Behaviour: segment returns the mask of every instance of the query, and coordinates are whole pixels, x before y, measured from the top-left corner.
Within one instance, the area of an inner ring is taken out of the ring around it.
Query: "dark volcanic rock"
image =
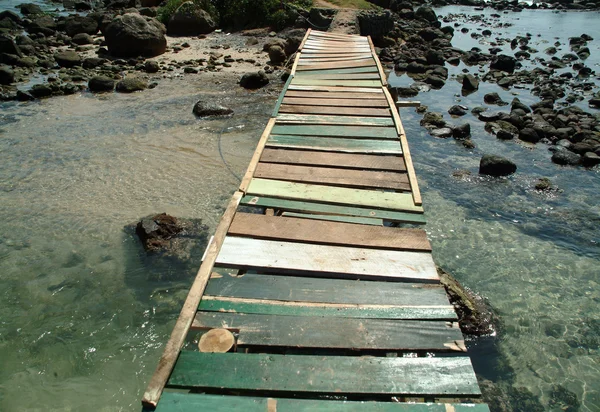
[[[193,108],[193,113],[197,116],[202,117],[206,117],[227,116],[233,114],[233,110],[229,108],[220,105],[212,102],[202,101],[198,101]]]
[[[90,35],[94,35],[99,32],[99,27],[97,21],[92,18],[76,15],[70,16],[65,19],[65,24],[64,29],[67,34],[72,37],[80,33],[85,33]]]
[[[62,67],[69,67],[80,66],[82,62],[81,56],[75,52],[71,50],[67,50],[65,51],[59,52],[54,55],[56,62]]]
[[[113,55],[121,57],[127,57],[144,56],[151,57],[159,55],[165,52],[167,44],[165,36],[166,29],[158,20],[132,13],[128,13],[117,17],[105,28],[104,33],[109,52]]]
[[[270,61],[273,65],[278,66],[282,64],[286,61],[287,58],[284,50],[279,46],[274,46],[269,49],[268,55],[269,54]]]
[[[269,83],[269,79],[264,71],[260,71],[258,72],[248,73],[244,74],[240,80],[240,86],[249,89],[257,89],[263,87]]]
[[[48,15],[42,15],[35,18],[32,22],[27,29],[29,33],[41,33],[45,35],[53,35],[55,32],[57,27],[56,23],[52,17]]]
[[[85,33],[79,33],[75,35],[74,35],[72,39],[72,42],[78,45],[83,45],[92,44],[94,41],[92,37],[89,34]]]
[[[441,138],[447,138],[452,136],[454,131],[450,128],[446,127],[442,128],[437,128],[430,131],[430,135],[434,137]]]
[[[462,84],[462,88],[467,91],[473,91],[478,89],[479,85],[479,79],[474,76],[470,74],[466,74],[468,75],[463,76]]]
[[[457,139],[464,139],[469,137],[471,133],[471,128],[469,123],[464,123],[462,124],[454,127],[453,130],[453,137]]]
[[[142,79],[134,77],[128,77],[123,79],[117,83],[116,87],[116,91],[122,93],[131,93],[143,90],[147,88],[148,84]]]
[[[536,143],[540,141],[542,138],[537,132],[534,128],[528,127],[521,130],[520,129],[519,135],[519,139],[528,142],[532,143]]]
[[[113,91],[115,83],[114,79],[104,76],[96,76],[89,80],[88,85],[89,90],[93,92],[104,92]]]
[[[426,112],[420,122],[420,125],[430,129],[437,128],[442,128],[446,126],[446,122],[444,120],[442,114],[434,112]]]
[[[426,20],[430,22],[437,22],[437,16],[434,10],[430,7],[426,6],[422,6],[417,9],[415,13],[415,17],[418,18]]]
[[[4,53],[14,55],[20,57],[24,56],[23,55],[18,45],[14,42],[12,38],[7,35],[0,35],[0,53]]]
[[[484,95],[484,102],[488,104],[491,104],[503,106],[508,104],[508,103],[502,100],[498,93],[494,92],[490,93],[488,93]]]
[[[600,164],[600,156],[597,154],[592,152],[588,152],[584,154],[582,161],[583,165],[587,167],[592,167],[596,165]]]
[[[178,224],[177,218],[171,216],[164,213],[153,216],[142,219],[136,226],[136,233],[139,237],[143,245],[145,250],[155,252],[163,249],[168,246],[170,240],[184,229]]]
[[[144,70],[148,73],[157,73],[160,69],[159,63],[155,61],[151,60],[149,60],[144,63]]]
[[[478,114],[478,119],[485,122],[493,122],[498,120],[502,117],[502,113],[498,112],[491,112],[485,111]]]
[[[466,114],[468,109],[466,106],[460,105],[453,105],[448,111],[449,114],[455,116],[462,116]]]
[[[34,97],[39,98],[47,97],[51,96],[53,93],[53,91],[49,84],[43,83],[45,84],[37,84],[32,87],[29,91]]]
[[[481,159],[480,164],[479,173],[484,175],[497,176],[506,176],[515,173],[517,168],[515,164],[511,161],[503,157],[494,155],[489,155],[485,154]]]
[[[514,72],[516,64],[516,59],[513,57],[501,54],[499,54],[493,58],[490,64],[491,69],[499,70],[510,73]]]
[[[43,11],[39,5],[31,3],[23,3],[18,6],[19,9],[23,15],[36,15],[43,14]]]
[[[8,85],[14,82],[15,78],[13,70],[9,67],[5,66],[0,66],[0,84],[4,85]]]
[[[171,17],[168,23],[168,34],[178,36],[191,36],[210,33],[215,30],[217,26],[212,16],[199,5],[192,1],[187,1],[178,7]]]
[[[581,156],[566,149],[562,148],[555,151],[552,156],[551,160],[555,163],[561,165],[579,165],[582,159]]]

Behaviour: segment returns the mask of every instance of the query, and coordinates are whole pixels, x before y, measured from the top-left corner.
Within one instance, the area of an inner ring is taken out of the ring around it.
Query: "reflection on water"
[[[113,94],[98,97],[85,94],[57,98],[29,104],[3,104],[0,116],[0,149],[3,161],[0,170],[0,272],[2,276],[0,294],[0,410],[11,411],[38,408],[42,405],[80,411],[93,404],[109,410],[138,408],[141,392],[153,371],[197,269],[206,240],[194,248],[191,262],[156,265],[124,227],[151,213],[166,212],[176,216],[202,220],[213,232],[225,205],[242,176],[268,118],[277,92],[275,88],[251,94],[235,87],[235,79],[203,76],[203,80],[165,81],[155,89],[131,95]],[[197,120],[190,109],[199,98],[214,99],[236,110],[234,118],[209,121]]]
[[[500,141],[485,131],[482,123],[470,114],[453,120],[446,110],[456,103],[470,107],[483,106],[483,94],[497,91],[504,100],[510,102],[514,96],[529,104],[540,101],[525,90],[504,90],[493,84],[481,83],[479,91],[467,97],[460,97],[460,84],[452,79],[466,67],[462,63],[457,68],[449,67],[451,77],[442,90],[421,93],[415,98],[455,123],[470,122],[476,149],[468,150],[452,139],[435,139],[419,126],[420,116],[411,109],[401,109],[424,198],[428,222],[427,229],[433,246],[435,261],[469,287],[486,297],[501,315],[504,326],[497,342],[502,365],[494,370],[487,344],[475,349],[475,367],[480,375],[519,390],[525,388],[541,399],[544,410],[561,410],[558,400],[575,395],[582,411],[600,411],[600,316],[597,309],[600,299],[598,279],[600,251],[598,232],[600,217],[599,170],[556,166],[550,160],[551,154],[543,143],[533,146],[512,141]],[[492,30],[495,36],[507,39],[530,32],[534,36],[530,44],[543,54],[547,42],[561,41],[564,53],[568,52],[568,38],[586,32],[596,39],[588,44],[593,54],[585,63],[594,68],[600,61],[600,34],[597,24],[599,13],[558,13],[535,11],[504,15],[501,20],[515,23],[512,27]],[[517,174],[507,179],[492,179],[478,176],[479,160],[484,153],[496,154],[511,158],[518,166]],[[472,30],[463,35],[457,28],[453,44],[466,50],[476,45],[485,51],[490,45],[470,38],[470,34],[478,26],[464,24]],[[537,178],[548,177],[560,191],[548,193],[537,193],[534,188]],[[439,14],[463,12],[481,14],[471,8],[446,7],[438,10]],[[406,76],[397,77],[392,74],[390,80],[393,85],[410,85],[413,81]],[[469,171],[457,177],[452,176],[456,170]],[[504,51],[512,55],[509,45]],[[513,393],[513,402],[520,402]]]

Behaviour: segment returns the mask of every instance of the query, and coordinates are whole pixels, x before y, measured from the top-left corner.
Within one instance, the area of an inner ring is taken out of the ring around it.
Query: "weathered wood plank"
[[[302,399],[279,398],[261,398],[242,396],[228,396],[204,394],[198,394],[171,392],[165,392],[155,412],[178,412],[194,410],[204,410],[214,412],[242,411],[247,412],[451,412],[490,412],[486,404],[405,403],[362,401],[341,401]]]
[[[204,296],[198,310],[204,311],[238,313],[274,315],[283,316],[304,316],[385,319],[420,320],[456,320],[456,315],[453,306],[417,306],[352,305],[319,303],[311,304],[304,302],[282,301],[272,301],[261,299],[248,299],[221,297]]]
[[[236,192],[232,197],[217,227],[213,240],[209,245],[207,251],[178,318],[155,371],[142,398],[142,403],[148,407],[156,407],[168,378],[174,366],[192,322],[214,266],[215,260],[222,246],[223,240],[242,197],[242,192]]]
[[[279,109],[279,113],[306,114],[342,115],[362,116],[390,117],[390,110],[387,108],[383,109],[377,108],[347,107],[320,106],[300,105],[294,105],[282,104]]]
[[[296,105],[329,106],[352,107],[380,107],[388,108],[387,102],[380,99],[364,99],[360,100],[342,99],[333,99],[311,98],[307,98],[285,97],[282,102],[285,104]]]
[[[310,71],[310,74],[306,74],[302,71],[297,74],[297,78],[316,80],[380,80],[380,75],[377,73],[359,73],[351,74],[353,73],[337,74],[315,74],[314,71]]]
[[[301,65],[300,62],[297,69],[298,71],[311,70],[330,69],[360,67],[375,66],[375,63],[373,59],[368,59],[366,60],[360,60],[355,62],[351,61],[343,62],[333,62],[317,64]]]
[[[271,196],[296,200],[313,201],[348,205],[369,207],[393,210],[413,212],[423,212],[422,207],[414,205],[411,193],[399,193],[325,186],[310,184],[286,182],[276,180],[253,178],[246,193],[261,196]]]
[[[322,31],[312,30],[311,32],[311,36],[315,38],[335,38],[343,40],[352,41],[357,41],[355,40],[360,39],[364,38],[363,36],[352,34],[346,34]]]
[[[459,328],[448,322],[438,321],[412,321],[377,319],[365,319],[334,317],[328,318],[227,313],[209,312],[198,312],[191,328],[198,329],[228,329],[238,332],[237,345],[242,347],[259,346],[310,348],[327,348],[365,350],[365,349],[397,351],[401,350],[454,351],[464,352],[463,336]]]
[[[349,168],[380,170],[386,170],[400,172],[405,172],[405,167],[402,156],[394,156],[363,155],[340,153],[329,153],[293,150],[272,149],[268,148],[264,150],[260,160],[262,162],[290,164],[314,165]]]
[[[361,61],[369,61],[373,62],[372,56],[368,55],[364,57],[349,56],[343,55],[343,57],[329,57],[309,58],[305,56],[301,56],[301,58],[299,62],[299,66],[309,65],[314,64],[321,64],[333,62]]]
[[[323,73],[340,72],[336,74],[351,73],[360,73],[369,72],[378,73],[376,66],[372,66],[368,67],[364,67],[345,69],[336,69],[320,70],[315,72]],[[335,58],[343,55],[337,54],[316,54],[302,53],[302,59],[314,59]],[[354,53],[352,54],[345,54],[342,56],[351,57],[357,59],[371,58],[371,54],[359,53]]]
[[[307,40],[306,45],[317,45],[330,46],[333,48],[341,48],[353,46],[365,47],[369,47],[369,43],[367,38],[347,39],[338,39],[328,38],[330,39],[318,38],[312,37]]]
[[[337,137],[332,138],[318,137],[310,137],[287,135],[271,135],[267,143],[267,147],[273,147],[294,148],[312,150],[319,150],[329,152],[359,153],[394,154],[402,154],[399,142],[392,140],[349,139],[345,139]]]
[[[403,149],[407,149],[405,155],[404,155],[412,191],[415,205],[422,205],[422,200],[419,187],[410,152],[405,132],[398,111],[394,105],[393,99],[387,88],[382,88],[387,100],[392,108],[391,112],[395,122],[397,130]]]
[[[370,53],[371,51],[368,45],[348,45],[340,47],[334,48],[332,46],[325,44],[318,45],[316,44],[305,44],[302,50],[303,51],[321,50],[330,51],[334,50],[340,53],[346,53],[361,52]]]
[[[304,219],[320,220],[349,223],[361,224],[366,225],[383,226],[383,220],[381,219],[365,218],[361,217],[345,216],[323,215],[319,214],[311,214],[291,212],[283,212],[282,215],[284,217],[292,217]]]
[[[264,240],[227,236],[215,263],[222,266],[252,270],[302,272],[313,272],[337,276],[363,279],[404,281],[440,282],[431,254],[427,252],[421,252],[369,249],[363,249],[352,247],[306,244],[302,243]]]
[[[405,191],[410,191],[410,186],[407,175],[402,173],[378,171],[356,170],[336,168],[294,165],[259,163],[254,174],[254,177],[260,178],[329,185],[362,188],[372,188]]]
[[[400,250],[425,251],[431,251],[431,246],[423,229],[408,229],[371,226],[337,222],[315,221],[278,216],[270,216],[242,213],[237,213],[229,229],[228,236],[240,236],[261,239],[314,243],[319,244]]]
[[[325,80],[320,79],[316,80],[300,76],[296,76],[292,81],[292,84],[299,85],[312,85],[335,86],[342,86],[369,87],[376,88],[381,87],[381,80],[335,80],[331,79]],[[299,66],[297,71],[301,71],[303,67],[313,67],[311,66]],[[358,63],[347,63],[350,64],[360,64]]]
[[[310,277],[288,276],[275,274],[255,273],[246,273],[242,276],[221,275],[213,273],[204,294],[219,297],[233,297],[247,299],[261,299],[286,302],[325,303],[349,306],[409,307],[413,308],[422,307],[451,307],[443,286],[418,283],[411,283],[364,281]],[[457,319],[455,314],[449,319]]]
[[[366,93],[372,94],[375,93],[380,93],[382,89],[361,87],[343,86],[334,86],[312,85],[297,85],[292,83],[287,90],[302,91],[332,92]]]
[[[296,393],[360,394],[395,395],[450,395],[454,396],[481,395],[469,357],[408,358],[339,356],[326,357],[322,356],[302,356],[267,354],[217,353],[205,353],[182,351],[168,384],[175,386],[186,387],[282,391]]]
[[[373,89],[371,93],[356,93],[346,92],[322,91],[310,92],[312,91],[295,90],[287,89],[286,97],[310,98],[339,99],[358,99],[385,100],[385,96],[380,90]]]
[[[339,115],[310,115],[296,114],[280,113],[277,117],[277,124],[302,124],[306,125],[315,124],[321,125],[358,126],[394,126],[394,122],[391,118],[351,116]]]
[[[249,183],[252,178],[254,174],[255,169],[258,163],[263,150],[268,140],[272,130],[275,124],[275,119],[271,118],[268,122],[266,127],[263,132],[260,138],[254,153],[247,170],[240,184],[240,191],[245,192]]]
[[[241,204],[249,206],[266,207],[270,207],[279,210],[284,210],[305,213],[319,213],[337,215],[380,218],[391,221],[398,222],[403,222],[415,224],[426,224],[425,218],[422,214],[416,213],[411,213],[347,206],[334,205],[322,203],[291,200],[271,197],[259,196],[245,196],[242,200]]]
[[[380,61],[377,55],[374,45],[370,36],[368,36],[367,39],[373,54],[375,62],[379,71],[381,80],[384,86],[387,86],[387,77],[384,72]]]
[[[362,126],[354,126],[300,125],[281,125],[276,123],[272,130],[272,134],[277,135],[319,136],[330,137],[359,137],[379,139],[393,139],[397,140],[397,136],[395,128],[391,127],[377,127],[377,128]]]

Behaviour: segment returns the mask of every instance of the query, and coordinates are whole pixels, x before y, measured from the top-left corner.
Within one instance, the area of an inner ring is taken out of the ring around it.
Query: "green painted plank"
[[[307,149],[335,152],[356,153],[363,153],[367,154],[371,153],[380,154],[402,154],[401,147],[399,141],[391,140],[351,139],[337,138],[309,137],[287,135],[270,135],[265,146],[272,147],[281,147]]]
[[[366,73],[378,73],[378,68],[375,66],[370,66],[368,67],[363,67],[340,69],[333,69],[313,70],[309,70],[296,73],[296,77],[305,75],[318,74],[343,74]]]
[[[242,276],[220,275],[210,277],[205,293],[207,295],[223,297],[235,297],[245,299],[263,299],[270,300],[336,304],[345,305],[368,305],[418,307],[451,307],[444,286],[412,283],[365,281],[277,275],[272,275],[261,273],[248,272]],[[457,319],[454,314],[450,319]]]
[[[272,117],[276,117],[278,112],[286,93],[289,86],[293,78],[294,77],[290,75],[283,88],[280,94],[273,111],[272,116]]]
[[[237,332],[237,346],[242,347],[261,347],[265,346],[276,347],[365,350],[410,351],[464,351],[464,343],[462,333],[458,325],[443,321],[414,321],[379,319],[365,319],[334,317],[315,317],[264,315],[214,312],[197,312],[191,328],[203,330],[218,328],[228,329]]]
[[[364,208],[342,206],[311,202],[306,202],[268,197],[248,196],[244,196],[241,201],[241,205],[254,206],[299,212],[305,212],[367,217],[380,218],[386,220],[398,222],[405,222],[415,224],[426,224],[425,218],[422,214],[370,209]]]
[[[377,117],[345,116],[335,115],[313,115],[291,114],[281,113],[276,116],[278,124],[296,123],[311,124],[323,124],[355,126],[357,125],[364,126],[376,126],[380,127],[389,126],[394,126],[393,118]]]
[[[275,135],[319,136],[330,137],[359,137],[379,139],[391,139],[398,140],[397,130],[393,127],[378,127],[376,128],[364,126],[314,125],[286,125],[276,124],[271,133]]]
[[[296,85],[303,85],[326,86],[354,86],[358,87],[381,88],[382,86],[381,80],[319,80],[307,78],[299,77],[295,77],[291,84]],[[307,67],[314,67],[312,66],[304,66]]]
[[[380,73],[346,73],[338,74],[326,73],[324,74],[316,73],[306,74],[306,71],[300,71],[301,75],[297,76],[297,78],[316,80],[361,80],[380,80]]]
[[[240,396],[229,396],[205,394],[165,392],[162,396],[155,412],[178,412],[196,410],[200,411],[223,412],[239,411],[250,412],[447,412],[451,410],[458,412],[490,412],[486,404],[451,404],[417,403],[380,402],[368,401],[348,401],[276,398],[264,398]],[[450,405],[453,409],[449,409],[445,406]]]
[[[463,396],[479,396],[480,392],[470,359],[466,357],[436,358],[371,357],[313,356],[301,356],[266,354],[220,353],[204,353],[188,351],[182,351],[169,380],[169,385],[181,387],[212,388],[224,388],[246,390],[263,390],[298,393],[357,394],[392,395]]]
[[[313,304],[308,307],[305,303],[273,301],[267,301],[262,299],[252,300],[242,300],[231,298],[213,298],[205,295],[199,306],[199,310],[205,311],[290,316],[344,317],[349,318],[388,319],[417,320],[456,320],[456,314],[452,305],[429,307],[425,306],[413,307],[370,305],[341,305]]]
[[[360,217],[344,216],[322,215],[291,212],[284,212],[282,216],[302,218],[306,219],[321,220],[339,222],[360,224],[378,226],[383,226],[383,219],[364,218]]]
[[[423,208],[414,204],[412,194],[410,193],[400,193],[358,189],[288,182],[275,180],[254,178],[250,183],[247,192],[250,195],[268,196],[285,198],[295,200],[301,200],[322,202],[358,206],[362,206],[378,208],[414,212],[423,212]]]

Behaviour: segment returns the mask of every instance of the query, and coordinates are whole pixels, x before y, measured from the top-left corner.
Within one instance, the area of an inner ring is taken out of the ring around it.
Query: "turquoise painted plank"
[[[416,213],[410,213],[354,207],[350,206],[343,206],[312,202],[297,201],[271,197],[255,196],[247,196],[242,197],[241,205],[255,206],[280,210],[285,210],[303,213],[305,212],[365,217],[380,218],[385,220],[415,224],[425,224],[426,220],[424,215]]]
[[[421,358],[387,357],[327,356],[228,353],[206,353],[187,351],[182,351],[168,382],[171,386],[198,388],[221,388],[262,391],[275,391],[293,393],[352,394],[395,395],[458,396],[479,396],[480,392],[470,359],[466,357],[425,357]]]
[[[401,146],[399,141],[391,140],[350,139],[338,138],[312,137],[308,137],[288,135],[270,135],[265,146],[272,147],[293,148],[308,149],[320,151],[373,154],[402,154]]]
[[[399,140],[396,127],[379,127],[375,128],[366,126],[351,126],[329,125],[289,125],[275,124],[271,133],[275,135],[318,136],[329,137],[358,137],[378,139],[390,139]]]
[[[298,85],[331,86],[354,86],[358,87],[381,88],[382,86],[381,80],[319,80],[307,78],[299,77],[295,77],[291,84]],[[315,66],[303,66],[312,68]]]
[[[358,125],[363,126],[375,126],[382,127],[395,125],[392,118],[378,117],[345,116],[337,115],[309,115],[280,113],[276,116],[278,124],[286,124],[297,123],[302,124],[339,125],[354,126]]]

